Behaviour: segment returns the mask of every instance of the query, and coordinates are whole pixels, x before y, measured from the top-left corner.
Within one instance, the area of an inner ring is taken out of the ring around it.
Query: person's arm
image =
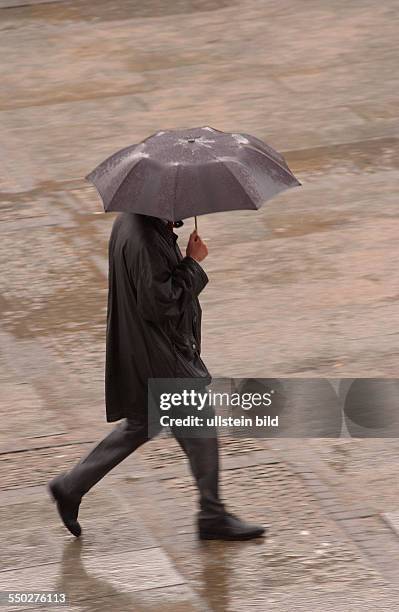
[[[135,283],[137,294],[137,302],[138,310],[144,318],[150,321],[159,323],[168,319],[178,321],[186,306],[192,301],[194,296],[198,296],[208,282],[208,277],[198,261],[190,256],[184,257],[171,272],[163,254],[151,247],[144,247],[139,250],[135,268]]]

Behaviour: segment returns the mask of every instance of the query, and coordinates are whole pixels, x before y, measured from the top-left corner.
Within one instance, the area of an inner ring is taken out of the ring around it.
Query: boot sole
[[[265,531],[262,532],[238,535],[232,535],[224,534],[226,535],[219,534],[215,534],[207,532],[199,533],[199,539],[204,540],[212,540],[235,541],[245,541],[253,539],[262,537],[265,535]]]

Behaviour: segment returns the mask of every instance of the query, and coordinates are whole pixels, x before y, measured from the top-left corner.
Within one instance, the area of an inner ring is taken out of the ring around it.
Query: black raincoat
[[[132,213],[120,213],[114,221],[109,242],[109,279],[106,346],[105,383],[106,419],[110,422],[145,412],[147,408],[147,384],[149,378],[201,378],[207,385],[211,379],[208,371],[200,356],[201,344],[201,311],[198,296],[209,280],[199,262],[189,257],[183,257],[176,241],[177,236],[161,219]]]

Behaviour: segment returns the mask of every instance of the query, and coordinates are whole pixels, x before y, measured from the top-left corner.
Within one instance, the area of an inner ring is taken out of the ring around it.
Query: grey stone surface
[[[69,545],[71,538],[58,519],[55,524],[55,512],[51,516],[51,520],[39,522],[33,530],[29,525],[29,521],[21,521],[21,514],[17,509],[14,515],[12,523],[2,536],[2,558],[0,562],[0,571],[13,570],[61,562],[63,555],[63,549]],[[95,558],[114,553],[123,553],[131,551],[137,551],[157,547],[157,542],[145,528],[138,517],[132,522],[130,515],[121,515],[114,511],[109,511],[103,516],[99,516],[100,505],[96,505],[96,514],[88,517],[86,512],[81,512],[82,522],[84,526],[83,543],[81,554],[82,559]]]
[[[105,612],[133,612],[153,612],[159,610],[163,612],[208,612],[206,605],[195,597],[186,585],[179,585],[177,586],[170,586],[160,589],[157,588],[144,591],[126,592],[122,592],[118,591],[118,594],[102,597],[77,601],[71,597],[72,601],[68,604],[67,609],[73,612],[98,612],[98,610]],[[44,612],[51,612],[61,609],[52,607],[40,606],[40,610]],[[32,610],[32,607],[26,609]]]
[[[111,427],[104,422],[103,380],[107,278],[107,242],[114,215],[104,215],[94,190],[82,178],[106,155],[165,127],[197,125],[252,132],[282,151],[304,187],[281,195],[257,213],[220,214],[199,219],[199,228],[211,251],[204,265],[211,281],[201,297],[204,311],[204,356],[214,376],[396,376],[398,369],[397,186],[398,182],[397,9],[395,0],[382,3],[315,0],[297,2],[200,0],[168,2],[84,2],[80,0],[49,2],[4,0],[0,5],[0,71],[1,175],[0,380],[2,429],[0,436],[0,535],[2,588],[64,588],[71,593],[70,610],[162,611],[325,610],[396,610],[398,592],[397,486],[398,444],[397,440],[222,440],[222,485],[231,507],[246,518],[271,524],[267,540],[243,544],[199,543],[195,533],[195,493],[185,459],[171,439],[159,438],[122,464],[85,499],[81,510],[84,538],[75,543],[62,526],[44,487],[49,478],[72,465]],[[188,220],[180,232],[182,248],[194,224]]]
[[[154,548],[115,554],[109,552],[105,555],[89,558],[82,562],[78,551],[79,544],[70,541],[64,548],[64,555],[61,564],[54,563],[38,566],[40,571],[35,567],[0,572],[0,585],[3,590],[19,590],[23,586],[26,591],[48,590],[67,593],[69,598],[72,602],[76,601],[117,595],[118,591],[133,592],[184,584],[184,579],[175,569],[169,560],[160,548]]]

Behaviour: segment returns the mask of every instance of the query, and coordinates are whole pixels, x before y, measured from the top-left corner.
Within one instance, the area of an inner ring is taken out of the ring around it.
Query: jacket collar
[[[161,219],[154,217],[150,218],[152,219],[153,224],[159,233],[165,237],[169,243],[173,245],[176,241],[178,237],[178,235],[172,231],[170,229],[166,223]]]

